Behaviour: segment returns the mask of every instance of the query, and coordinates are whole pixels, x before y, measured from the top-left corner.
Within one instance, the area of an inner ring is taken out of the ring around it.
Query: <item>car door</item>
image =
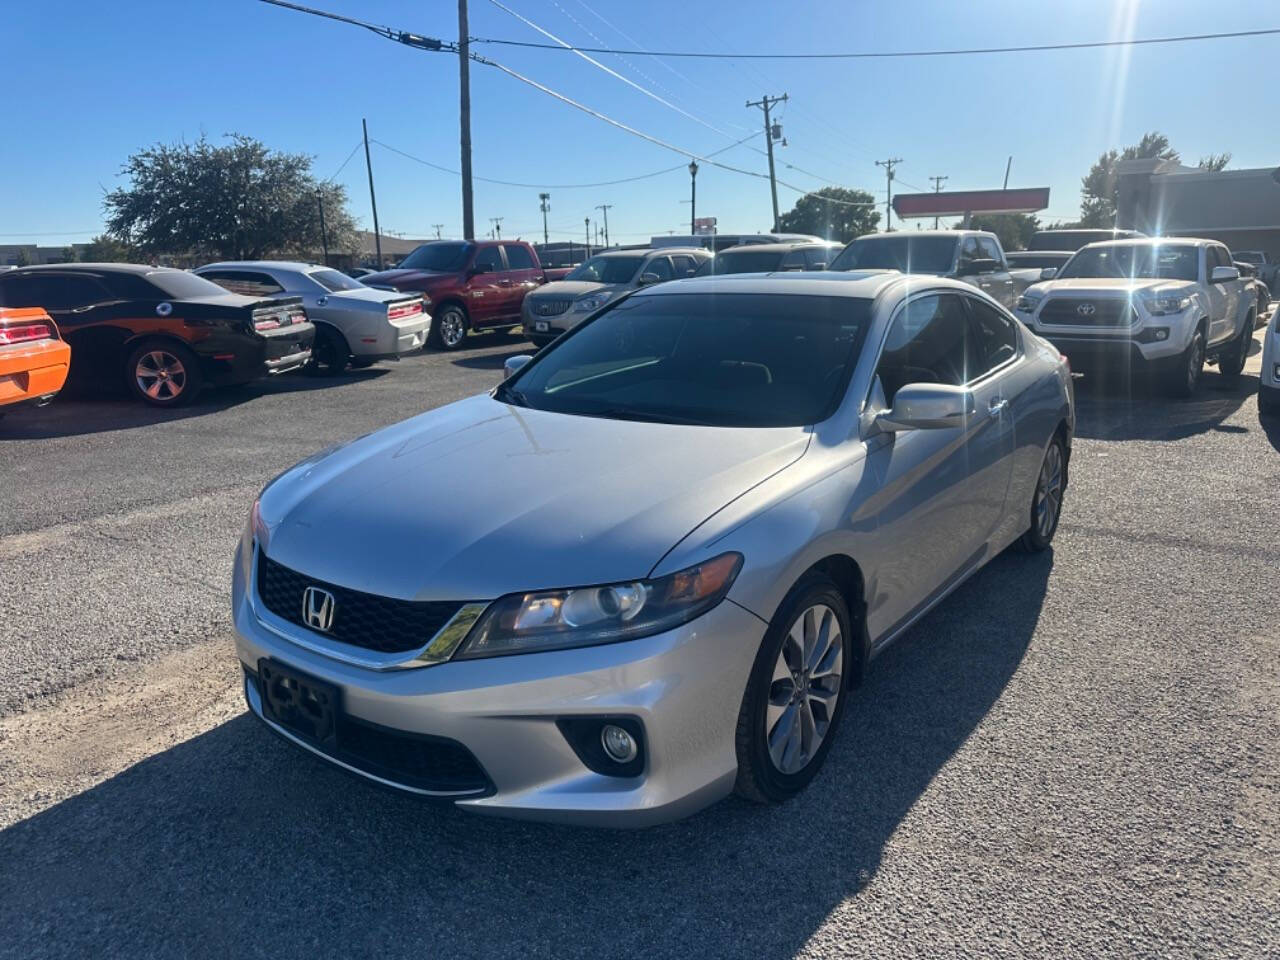
[[[13,305],[42,306],[54,320],[62,337],[72,348],[70,375],[78,379],[112,377],[119,373],[114,361],[125,333],[103,324],[99,307],[115,299],[97,277],[69,272],[40,271],[11,277],[5,287],[5,299]]]
[[[1021,339],[1015,319],[979,297],[964,296],[969,313],[970,362],[967,383],[974,395],[976,418],[968,438],[970,502],[974,522],[981,530],[983,540],[990,540],[1004,518],[1016,444],[1014,403],[1017,396],[1009,373],[1021,357]]]
[[[489,244],[477,248],[468,271],[469,275],[465,289],[470,320],[473,328],[495,325],[502,322],[509,308],[504,299],[510,300],[510,278],[505,275],[505,263],[499,245]]]
[[[682,254],[671,256],[671,260],[675,278],[683,278],[693,276],[697,269],[698,263],[692,255]]]
[[[961,241],[954,270],[956,278],[977,287],[981,287],[981,276],[970,271],[970,264],[981,257],[976,236],[964,236]]]
[[[1231,284],[1223,282],[1214,283],[1211,276],[1216,267],[1228,265],[1221,256],[1216,245],[1207,244],[1200,253],[1203,264],[1203,281],[1202,286],[1206,293],[1210,312],[1208,332],[1208,344],[1214,345],[1228,339],[1232,333],[1231,325],[1233,321]],[[1235,299],[1238,305],[1238,295]]]
[[[644,281],[648,284],[664,282],[673,279],[674,273],[669,257],[665,255],[652,256],[643,266],[637,278],[637,283]]]
[[[511,282],[502,285],[506,293],[504,307],[505,315],[513,319],[519,319],[524,298],[530,291],[539,285],[541,278],[541,271],[537,269],[529,249],[522,244],[503,244],[506,261],[506,279]]]
[[[874,523],[875,555],[885,558],[871,574],[868,625],[872,636],[890,636],[944,589],[981,559],[990,517],[988,510],[975,508],[971,476],[972,458],[971,441],[988,442],[989,414],[979,409],[969,423],[960,426],[881,433],[868,438],[867,466],[877,492],[864,503],[865,516],[854,516],[854,523]],[[900,305],[891,322],[878,360],[869,405],[889,409],[898,390],[910,383],[963,384],[977,363],[970,334],[970,316],[959,293],[927,291]]]
[[[979,236],[977,240],[980,257],[994,260],[998,266],[994,271],[980,275],[980,287],[990,296],[1008,309],[1012,310],[1016,297],[1015,282],[1009,271],[999,244],[993,238]]]

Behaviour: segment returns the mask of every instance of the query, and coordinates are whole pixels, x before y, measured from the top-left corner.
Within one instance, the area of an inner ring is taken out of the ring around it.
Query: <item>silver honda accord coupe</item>
[[[478,812],[609,826],[647,825],[685,816],[733,792],[764,802],[784,802],[818,774],[867,662],[995,555],[1012,546],[1043,551],[1054,537],[1068,474],[1075,408],[1068,361],[983,293],[961,282],[885,271],[695,278],[649,287],[611,303],[486,394],[462,400],[318,454],[269,482],[253,505],[234,566],[233,608],[248,707],[278,735],[362,777]]]

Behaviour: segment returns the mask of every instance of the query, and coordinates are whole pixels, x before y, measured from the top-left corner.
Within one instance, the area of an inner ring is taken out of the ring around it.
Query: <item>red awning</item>
[[[934,193],[900,194],[893,197],[892,206],[898,217],[961,216],[970,213],[1029,213],[1048,208],[1050,190],[1046,187],[1002,190],[952,191]]]

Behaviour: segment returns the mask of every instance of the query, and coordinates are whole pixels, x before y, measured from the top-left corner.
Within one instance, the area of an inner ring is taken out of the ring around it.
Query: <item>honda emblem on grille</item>
[[[306,587],[303,596],[302,612],[304,623],[313,629],[323,632],[328,632],[332,627],[335,610],[335,600],[333,595],[327,591],[316,587]]]
[[[1086,317],[1093,316],[1096,312],[1096,306],[1090,303],[1082,303],[1077,306],[1076,311],[1078,315]]]

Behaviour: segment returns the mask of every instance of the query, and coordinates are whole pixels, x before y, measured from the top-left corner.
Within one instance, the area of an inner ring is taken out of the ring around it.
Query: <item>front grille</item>
[[[357,591],[310,578],[272,560],[259,549],[257,581],[258,594],[264,607],[276,616],[310,630],[303,616],[303,595],[307,587],[318,587],[334,596],[332,625],[324,635],[344,643],[382,653],[402,653],[421,649],[458,611],[464,603],[449,601],[406,601]]]
[[[533,313],[537,316],[546,317],[557,316],[562,314],[568,310],[571,304],[572,300],[535,300],[533,304]]]
[[[1130,302],[1125,299],[1093,299],[1052,297],[1045,302],[1040,311],[1039,321],[1046,324],[1068,326],[1113,327],[1127,327],[1136,322],[1137,316]]]

